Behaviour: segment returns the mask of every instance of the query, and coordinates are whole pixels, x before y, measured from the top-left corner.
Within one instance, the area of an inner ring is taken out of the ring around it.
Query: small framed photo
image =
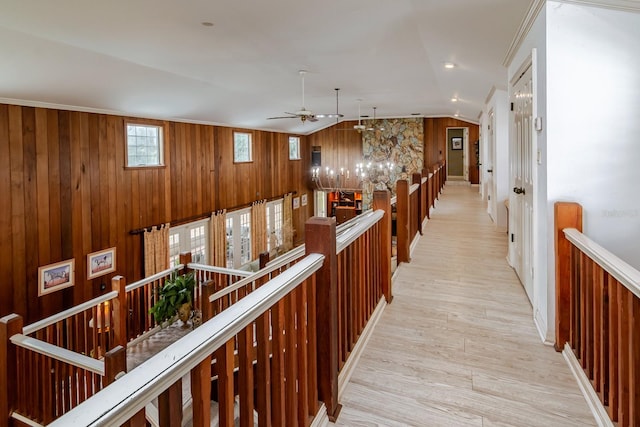
[[[306,206],[308,203],[307,195],[306,193],[301,195],[301,204],[302,206]]]
[[[91,253],[87,257],[87,279],[90,280],[115,271],[116,269],[116,246],[111,248]]]
[[[300,199],[299,197],[295,197],[294,199],[293,197],[293,209],[299,209],[300,205]]]
[[[38,268],[38,296],[42,296],[74,285],[74,271],[75,273],[74,259],[70,259],[68,260],[44,266]]]
[[[463,141],[462,137],[452,137],[451,140],[451,149],[454,150],[462,150],[463,148]]]

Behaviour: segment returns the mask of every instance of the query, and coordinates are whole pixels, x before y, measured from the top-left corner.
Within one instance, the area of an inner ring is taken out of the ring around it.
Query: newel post
[[[317,307],[316,311],[317,335],[318,396],[325,404],[329,418],[332,422],[336,420],[339,414],[341,407],[338,402],[338,362],[339,358],[338,337],[338,306],[336,236],[336,225],[335,218],[312,217],[305,224],[305,240],[306,254],[317,253],[325,256],[322,268],[316,274],[316,295]]]
[[[396,191],[397,199],[396,208],[397,212],[396,221],[397,249],[397,257],[398,263],[403,262],[410,262],[410,229],[409,225],[410,221],[410,205],[409,184],[407,180],[398,180],[396,184]]]
[[[387,303],[391,303],[393,296],[392,290],[391,269],[392,243],[391,242],[392,225],[391,214],[392,216],[390,194],[388,190],[376,190],[373,194],[373,210],[382,210],[385,212],[383,217],[380,222],[380,252],[381,265],[380,263],[382,290]]]
[[[202,290],[202,301],[201,305],[202,315],[202,323],[203,323],[211,319],[215,315],[214,306],[210,301],[210,297],[215,293],[215,284],[213,280],[208,280],[203,282],[201,286]]]
[[[182,273],[183,274],[187,274],[189,271],[187,265],[191,263],[192,261],[192,256],[191,252],[181,252],[179,256],[179,260],[180,264],[183,264],[184,266]]]
[[[555,228],[554,232],[555,248],[555,289],[556,293],[555,328],[556,332],[555,345],[556,351],[562,351],[566,342],[570,341],[571,297],[571,250],[572,246],[565,236],[563,230],[566,228],[574,228],[581,232],[582,230],[582,208],[580,204],[567,202],[556,202],[554,206],[554,218]]]
[[[114,345],[119,346],[126,347],[128,339],[127,334],[127,330],[128,308],[126,292],[126,282],[123,276],[118,275],[112,278],[112,291],[119,292],[116,298],[112,300],[112,304],[113,304],[111,316],[112,320],[112,326],[114,333]]]
[[[118,345],[105,354],[104,360],[105,366],[105,377],[104,381],[106,386],[112,383],[118,378],[120,373],[126,373],[127,369],[126,364],[126,352],[125,347]]]
[[[17,390],[17,361],[16,348],[10,341],[11,336],[22,333],[23,325],[23,321],[22,317],[16,314],[11,314],[0,319],[0,418],[0,427],[8,427],[10,423],[9,415],[13,409],[15,401],[15,390]]]

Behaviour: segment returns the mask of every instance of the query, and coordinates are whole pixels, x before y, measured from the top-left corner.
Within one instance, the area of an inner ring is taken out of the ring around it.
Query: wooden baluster
[[[583,261],[585,272],[585,323],[584,329],[585,333],[585,364],[587,377],[592,381],[594,378],[594,356],[595,352],[594,343],[594,313],[593,309],[594,305],[594,282],[593,269],[594,261],[586,256],[584,256]]]
[[[618,301],[620,305],[618,311],[619,333],[618,365],[619,395],[619,402],[618,425],[621,427],[632,426],[630,419],[630,361],[633,357],[630,353],[631,346],[630,339],[631,309],[632,298],[626,287],[621,284],[618,288]]]
[[[318,400],[317,359],[317,328],[316,297],[316,277],[314,274],[306,283],[307,289],[307,324],[308,370],[309,393],[308,398],[308,403],[310,414],[317,414],[319,406]]]
[[[391,274],[391,255],[392,251],[391,238],[391,213],[390,194],[388,190],[382,191],[374,191],[373,196],[373,210],[384,210],[384,215],[379,224],[380,265],[380,269],[382,289],[384,295],[387,303],[391,303],[393,298]]]
[[[293,302],[297,320],[297,359],[296,363],[298,367],[298,424],[302,426],[306,426],[307,417],[309,416],[309,392],[308,388],[309,384],[308,373],[308,333],[307,292],[307,280],[298,286],[294,295],[295,299]]]
[[[183,406],[182,399],[182,380],[180,379],[167,389],[158,396],[158,421],[160,427],[172,427],[181,426],[182,418],[182,410]]]
[[[293,289],[284,299],[285,313],[285,342],[286,340],[285,364],[286,380],[285,385],[286,407],[286,425],[294,427],[298,425],[298,417],[297,410],[299,397],[297,393],[297,380],[298,376],[297,361],[297,343],[295,301],[297,293],[297,289]]]
[[[556,252],[556,335],[555,350],[562,351],[566,342],[570,342],[571,317],[570,319],[572,298],[571,291],[571,251],[572,245],[566,238],[563,231],[566,228],[575,228],[579,231],[582,231],[582,207],[576,203],[557,202],[554,206],[554,213],[555,231],[554,235]]]
[[[603,356],[604,352],[603,339],[604,332],[603,325],[603,293],[604,273],[602,268],[598,265],[594,263],[592,268],[593,288],[593,351],[593,385],[596,392],[601,393],[603,381]]]
[[[412,184],[418,184],[419,186],[417,191],[416,210],[417,213],[416,222],[418,232],[422,235],[423,234],[422,223],[423,214],[424,210],[423,205],[423,196],[422,177],[421,173],[412,173]]]
[[[629,378],[630,388],[629,392],[630,394],[630,425],[636,426],[640,426],[640,298],[631,294],[630,309],[632,313],[632,320],[630,326],[629,336],[630,344],[629,352],[630,356]]]
[[[270,349],[271,345],[269,337],[269,310],[257,319],[256,324],[256,332],[257,348],[256,354],[257,358],[256,365],[256,396],[257,398],[256,407],[258,414],[258,425],[269,427],[271,426],[271,377],[270,372],[271,368],[270,359],[271,353]]]
[[[618,368],[619,340],[620,333],[619,320],[620,303],[619,298],[619,289],[622,285],[616,280],[610,277],[609,284],[609,313],[608,317],[609,321],[608,335],[609,339],[608,358],[610,362],[608,369],[609,375],[609,401],[608,412],[610,417],[614,422],[618,420],[620,399],[619,398],[619,372]]]
[[[571,323],[570,327],[571,335],[570,334],[571,339],[570,343],[577,357],[580,357],[581,345],[582,347],[580,331],[581,319],[580,315],[581,295],[581,274],[580,261],[581,253],[579,249],[573,246],[571,248],[571,283],[570,290],[571,300],[570,309]]]
[[[588,344],[586,335],[587,323],[587,302],[588,284],[585,254],[581,252],[579,258],[580,271],[579,301],[579,321],[580,347],[579,358],[583,369],[586,369],[587,353]]]
[[[282,426],[286,425],[285,420],[285,365],[284,354],[285,348],[284,325],[284,302],[281,300],[273,306],[271,310],[272,334],[272,389],[271,393],[272,399],[272,422],[274,426]]]
[[[254,388],[253,355],[253,324],[250,324],[241,331],[238,335],[238,384],[240,424],[241,427],[248,427],[254,425]]]
[[[190,371],[192,400],[193,426],[209,426],[211,422],[211,365],[212,357],[208,356],[203,360],[194,368]]]
[[[338,293],[336,243],[336,227],[335,218],[325,218],[313,217],[307,221],[305,229],[306,243],[305,241],[306,254],[317,253],[324,255],[325,259],[322,268],[316,273],[317,281],[317,318],[316,323],[324,326],[317,331],[319,399],[325,403],[329,419],[334,422],[337,418],[341,407],[338,403],[338,358],[339,354],[338,341]]]
[[[410,262],[410,223],[409,225],[410,219],[409,186],[408,181],[404,180],[398,180],[396,184],[396,191],[397,197],[396,210],[397,214],[396,219],[397,249],[397,257],[398,263],[403,262]]]
[[[22,333],[23,325],[23,320],[21,316],[15,314],[11,314],[0,319],[0,413],[0,427],[8,427],[10,423],[9,415],[15,407],[16,392],[18,383],[17,368],[17,349],[10,341],[11,336]]]

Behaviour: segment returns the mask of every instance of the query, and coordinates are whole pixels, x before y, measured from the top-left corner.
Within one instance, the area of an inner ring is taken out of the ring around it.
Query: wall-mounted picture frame
[[[307,195],[306,193],[301,195],[301,204],[302,206],[306,206],[308,203]]]
[[[74,259],[67,260],[39,267],[38,270],[38,295],[39,297],[74,285],[74,278],[75,268]]]
[[[116,246],[111,248],[91,253],[87,255],[87,279],[90,280],[115,271],[116,269]]]
[[[293,197],[293,209],[299,209],[300,205],[300,199],[299,197],[295,197],[294,199]]]
[[[451,140],[451,149],[454,150],[462,150],[463,148],[463,138],[461,137],[452,137]]]

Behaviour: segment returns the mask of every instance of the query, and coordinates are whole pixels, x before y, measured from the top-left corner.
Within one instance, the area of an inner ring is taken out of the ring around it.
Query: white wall
[[[509,198],[509,141],[508,137],[509,123],[509,108],[507,92],[503,90],[495,90],[486,107],[485,114],[488,118],[491,111],[494,113],[494,128],[495,146],[493,152],[493,159],[489,161],[492,171],[492,188],[490,192],[492,199],[488,201],[489,205],[488,209],[498,229],[506,231],[507,227],[507,211],[504,202]],[[487,130],[487,134],[491,133]]]

